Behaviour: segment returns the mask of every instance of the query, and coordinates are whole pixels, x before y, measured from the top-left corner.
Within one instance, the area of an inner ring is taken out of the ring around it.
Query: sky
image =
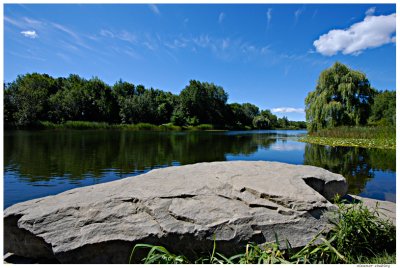
[[[379,90],[395,90],[396,44],[396,9],[395,4],[156,4],[4,4],[4,82],[14,81],[18,75],[35,72],[46,73],[54,77],[66,77],[70,74],[77,74],[88,79],[97,76],[111,86],[120,79],[133,83],[168,91],[177,94],[193,79],[222,86],[229,96],[228,103],[253,103],[261,109],[269,109],[279,117],[287,116],[289,120],[305,120],[304,100],[308,93],[314,90],[320,73],[337,61],[341,62],[356,70],[364,72],[373,87]]]

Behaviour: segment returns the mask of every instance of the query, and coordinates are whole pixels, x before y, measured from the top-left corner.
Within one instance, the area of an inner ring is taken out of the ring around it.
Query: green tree
[[[13,119],[16,126],[28,126],[33,124],[40,120],[48,120],[48,116],[49,104],[48,100],[50,95],[54,94],[57,90],[55,80],[47,74],[32,73],[17,77],[16,81],[11,83],[8,88],[13,92],[8,93],[7,99],[8,103],[6,104],[16,110],[13,113]]]
[[[365,125],[369,116],[371,106],[375,92],[370,86],[370,84],[364,73],[353,70],[343,64],[336,62],[333,66],[325,70],[320,74],[317,85],[315,90],[309,93],[305,100],[306,119],[308,124],[309,131],[315,131],[319,129],[344,125],[350,126],[359,125]]]
[[[261,111],[261,115],[265,117],[269,120],[269,128],[276,128],[278,125],[278,119],[276,115],[272,114],[272,113],[269,109]]]
[[[226,111],[226,104],[228,97],[228,95],[223,88],[212,83],[203,83],[192,79],[187,86],[182,90],[179,96],[180,100],[181,109],[186,112],[187,120],[185,121],[197,121],[201,124],[207,123],[215,125],[222,125],[225,123]]]
[[[16,91],[12,90],[11,83],[6,84],[5,82],[4,85],[4,90],[5,88],[4,95],[4,103],[3,101],[4,108],[4,122],[5,126],[11,126],[15,124],[15,122],[14,115],[17,110],[15,96],[15,92]]]
[[[266,117],[262,115],[258,115],[253,118],[253,127],[257,129],[268,129],[270,126],[270,120]]]
[[[278,127],[281,128],[285,129],[289,127],[290,125],[290,123],[287,117],[286,116],[282,116],[284,117],[278,119],[277,122]]]
[[[396,121],[396,91],[390,91],[386,90],[378,92],[374,98],[374,102],[371,108],[371,115],[369,119],[369,123],[374,123],[382,125],[395,125]]]

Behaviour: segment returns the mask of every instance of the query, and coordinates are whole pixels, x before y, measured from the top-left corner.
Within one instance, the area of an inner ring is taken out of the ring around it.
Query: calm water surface
[[[304,164],[318,166],[343,175],[349,181],[349,193],[384,200],[395,201],[396,163],[395,159],[396,155],[395,150],[388,150],[322,146],[296,142],[297,137],[306,134],[306,131],[240,131],[218,132],[157,132],[113,130],[90,130],[86,131],[66,130],[48,130],[44,131],[4,131],[4,206],[7,207],[13,204],[35,198],[56,194],[69,189],[115,180],[144,173],[152,169],[174,165],[183,165],[201,162],[247,160],[259,160],[278,161],[293,164]]]

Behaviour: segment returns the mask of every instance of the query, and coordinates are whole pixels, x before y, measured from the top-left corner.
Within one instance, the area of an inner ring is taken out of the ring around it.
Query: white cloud
[[[225,13],[221,12],[219,15],[218,20],[219,23],[222,23],[226,16]]]
[[[366,16],[371,16],[375,13],[376,7],[372,7],[368,9],[365,13]]]
[[[367,15],[363,21],[354,24],[345,30],[337,29],[330,30],[327,34],[321,35],[318,40],[315,40],[313,44],[318,52],[324,55],[331,56],[341,52],[344,54],[351,54],[356,55],[362,53],[363,50],[370,48],[378,47],[385,44],[395,42],[394,36],[396,29],[396,14],[394,13],[390,15],[372,16]]]
[[[268,8],[267,13],[266,12],[268,25],[269,27],[272,17],[272,8]]]
[[[304,113],[304,109],[302,108],[283,107],[277,107],[279,108],[274,108],[270,110],[274,113]]]
[[[160,15],[161,14],[159,9],[158,9],[157,5],[153,4],[149,4],[149,7],[152,12],[157,15]]]
[[[25,36],[26,37],[34,39],[38,37],[37,33],[35,33],[37,32],[33,30],[31,31],[21,31],[21,34]]]

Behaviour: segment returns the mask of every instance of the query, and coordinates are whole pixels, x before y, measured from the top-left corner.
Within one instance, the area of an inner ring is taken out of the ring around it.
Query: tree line
[[[307,126],[309,131],[314,132],[323,129],[341,126],[395,126],[396,120],[396,92],[387,90],[379,91],[371,87],[370,83],[365,74],[362,72],[351,69],[342,63],[336,62],[333,66],[323,71],[320,75],[315,90],[309,93],[305,100],[305,106]]]
[[[74,74],[67,77],[54,78],[46,74],[30,73],[23,75],[19,75],[15,81],[4,84],[4,122],[6,127],[32,127],[44,121],[60,124],[70,121],[105,122],[112,124],[126,124],[149,123],[157,125],[170,124],[181,126],[194,126],[204,124],[210,124],[217,128],[232,129],[274,129],[278,128],[293,129],[306,128],[305,122],[299,121],[289,121],[287,117],[279,118],[268,110],[260,110],[256,105],[249,103],[228,103],[228,93],[220,86],[210,83],[193,80],[178,94],[150,88],[120,80],[111,86],[96,77],[90,79],[86,79]]]

